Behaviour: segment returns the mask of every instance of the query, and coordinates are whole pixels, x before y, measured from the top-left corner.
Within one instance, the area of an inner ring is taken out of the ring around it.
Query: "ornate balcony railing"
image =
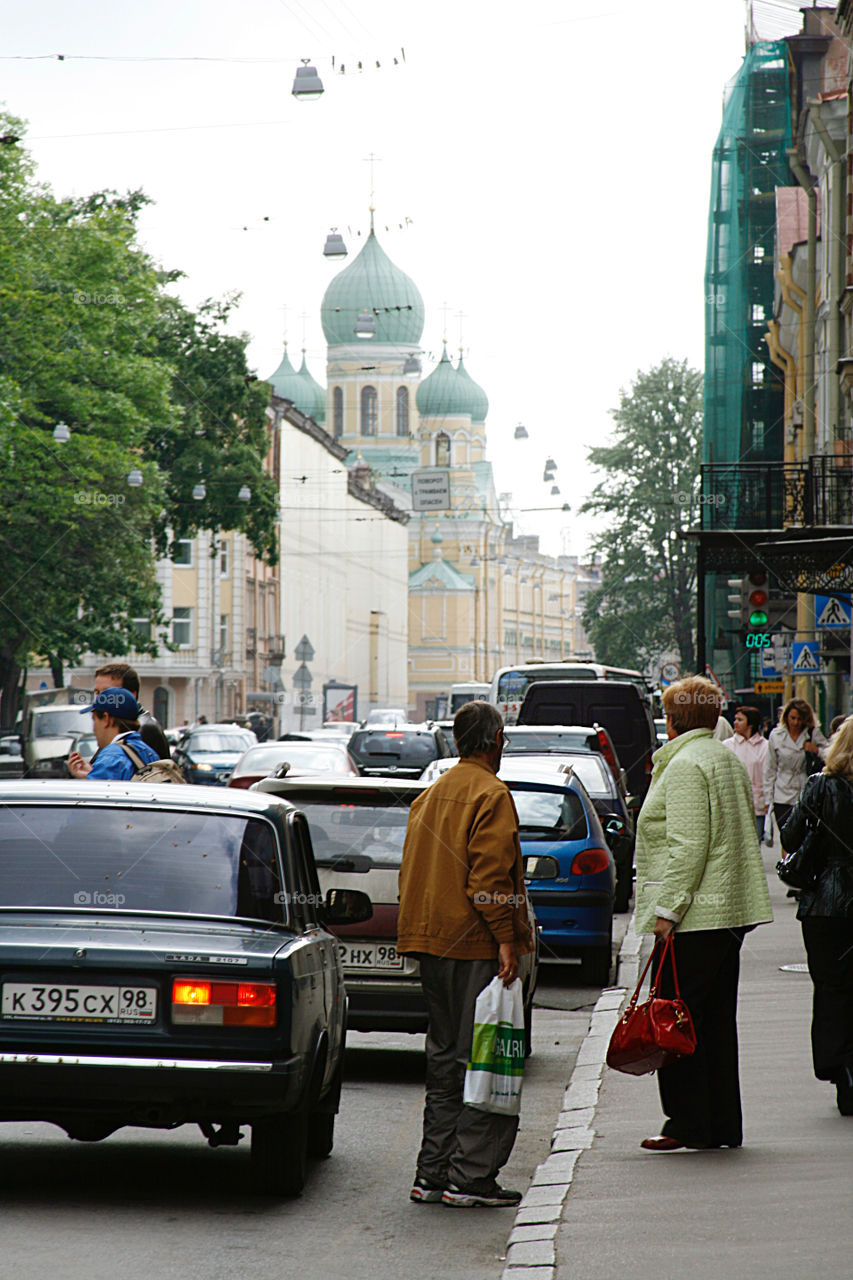
[[[760,463],[706,464],[701,465],[701,529],[709,531],[742,530],[779,530],[791,527],[813,526],[828,527],[853,525],[853,463],[849,457],[817,455],[802,463],[765,462]]]

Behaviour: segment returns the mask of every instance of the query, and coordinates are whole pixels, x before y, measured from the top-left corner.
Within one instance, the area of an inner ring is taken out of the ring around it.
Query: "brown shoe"
[[[686,1148],[687,1144],[675,1138],[662,1135],[649,1137],[641,1141],[640,1145],[644,1150],[659,1151],[672,1151]]]

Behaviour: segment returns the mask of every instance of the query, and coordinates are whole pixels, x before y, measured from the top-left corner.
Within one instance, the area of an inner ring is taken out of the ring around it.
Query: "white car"
[[[420,781],[427,784],[434,782],[441,774],[458,762],[459,756],[453,756],[433,760],[425,769],[420,777]]]

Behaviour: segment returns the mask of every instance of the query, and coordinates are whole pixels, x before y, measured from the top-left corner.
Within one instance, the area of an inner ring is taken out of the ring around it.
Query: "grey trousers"
[[[491,1187],[498,1171],[509,1158],[518,1128],[518,1117],[486,1113],[462,1104],[465,1071],[471,1047],[475,1001],[479,993],[497,975],[497,960],[456,960],[421,954],[419,958],[422,985],[429,1012],[429,1026],[426,1039],[426,1092],[422,1143],[417,1163],[417,1175],[439,1184],[449,1183],[482,1194]]]

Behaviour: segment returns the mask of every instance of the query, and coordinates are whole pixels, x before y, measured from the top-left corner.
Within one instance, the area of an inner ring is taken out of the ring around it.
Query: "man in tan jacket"
[[[497,777],[503,745],[503,721],[495,706],[480,700],[464,705],[454,717],[454,735],[461,760],[414,800],[411,809],[401,864],[398,952],[417,956],[429,1014],[423,1139],[410,1198],[418,1203],[443,1203],[461,1207],[517,1206],[522,1195],[499,1187],[495,1176],[509,1157],[518,1127],[518,1117],[483,1112],[462,1104],[464,1074],[470,1052],[476,996],[497,974],[508,986],[518,977],[518,957],[533,946],[528,920],[517,816],[509,789]]]

